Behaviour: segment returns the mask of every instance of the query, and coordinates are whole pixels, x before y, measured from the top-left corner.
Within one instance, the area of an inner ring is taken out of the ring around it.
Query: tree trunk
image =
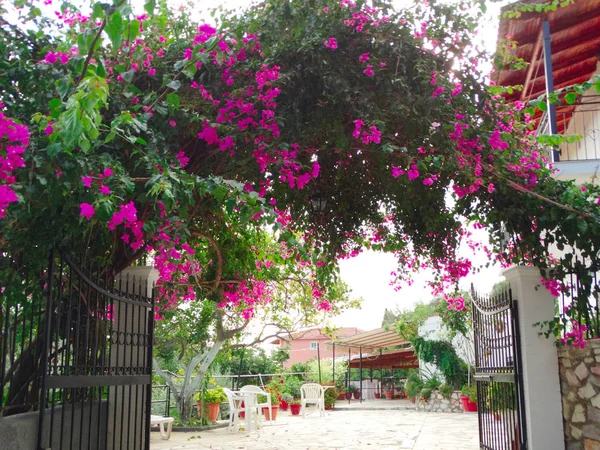
[[[186,366],[182,383],[177,383],[171,376],[160,369],[157,361],[153,358],[153,364],[157,374],[161,376],[170,387],[176,401],[176,407],[183,425],[187,424],[190,420],[195,403],[194,396],[199,389],[202,381],[210,365],[214,360],[226,341],[216,341],[208,352],[195,355]]]

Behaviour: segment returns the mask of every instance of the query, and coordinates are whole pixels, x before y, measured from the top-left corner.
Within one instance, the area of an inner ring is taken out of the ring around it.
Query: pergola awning
[[[377,329],[332,341],[327,342],[327,345],[331,347],[335,344],[336,350],[343,350],[355,353],[362,351],[373,351],[391,347],[403,346],[409,344],[409,342],[401,338],[395,330]]]
[[[416,356],[412,347],[383,351],[374,354],[362,355],[362,368],[385,369],[399,369],[418,368],[419,364],[418,357]],[[351,356],[349,366],[351,368],[360,368],[361,363],[360,356],[356,355],[352,357]]]

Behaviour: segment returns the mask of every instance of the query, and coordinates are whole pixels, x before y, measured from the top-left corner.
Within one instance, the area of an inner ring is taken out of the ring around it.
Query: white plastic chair
[[[241,405],[244,400],[244,397],[237,395],[229,389],[225,388],[223,390],[227,398],[229,405],[229,418],[228,431],[231,431],[235,428],[239,429],[239,413],[246,412],[246,406],[242,407]]]
[[[300,386],[301,394],[301,399],[302,415],[304,419],[308,403],[309,404],[315,404],[317,409],[320,413],[320,416],[323,417],[325,408],[324,405],[324,391],[323,387],[319,384],[315,383],[306,383]]]
[[[259,404],[257,400],[255,405],[257,409],[257,415],[261,416],[260,415],[262,408],[269,408],[269,422],[273,421],[272,420],[272,405],[271,394],[265,391],[258,386],[254,385],[245,385],[240,389],[240,393],[248,393],[266,396],[267,401]]]
[[[151,415],[151,419],[150,421],[151,425],[158,425],[159,427],[161,438],[164,440],[169,440],[171,436],[173,423],[175,418],[169,417],[165,417],[161,416]],[[166,429],[164,428],[166,424]]]

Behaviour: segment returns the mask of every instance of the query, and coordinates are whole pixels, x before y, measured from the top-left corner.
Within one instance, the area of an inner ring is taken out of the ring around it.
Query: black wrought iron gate
[[[487,296],[479,295],[472,287],[473,309],[473,325],[474,335],[478,414],[480,442],[480,448],[488,450],[527,450],[527,441],[521,362],[517,301],[512,298],[511,289],[508,287],[501,292]]]
[[[149,450],[150,437],[151,376],[153,327],[153,296],[146,280],[118,276],[116,281],[103,273],[102,267],[92,267],[76,263],[64,254],[56,253],[51,257],[48,272],[44,347],[41,363],[40,406],[37,449],[102,450]]]

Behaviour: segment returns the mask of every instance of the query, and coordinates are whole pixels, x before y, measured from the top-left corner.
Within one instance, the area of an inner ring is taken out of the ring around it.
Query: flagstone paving
[[[151,450],[314,450],[362,450],[366,449],[389,450],[405,449],[420,450],[479,450],[477,414],[468,414],[434,413],[398,410],[356,410],[352,411],[327,411],[326,416],[321,418],[313,414],[304,419],[300,416],[292,416],[282,411],[273,425],[263,425],[259,431],[251,433],[232,432],[222,429],[192,433],[173,432],[171,439],[167,441],[161,440],[158,433],[152,433]]]

